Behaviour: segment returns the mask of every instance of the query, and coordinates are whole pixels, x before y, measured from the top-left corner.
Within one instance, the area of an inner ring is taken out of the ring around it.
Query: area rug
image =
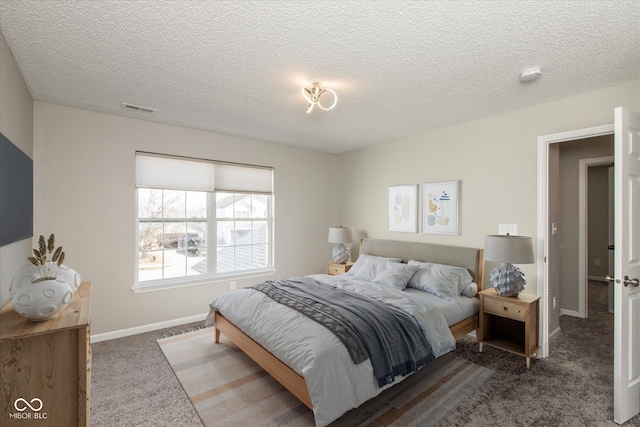
[[[314,426],[313,413],[249,358],[223,335],[219,344],[213,343],[213,328],[209,328],[160,339],[158,343],[199,416],[206,427],[221,426]],[[350,411],[334,422],[331,426],[434,426],[459,404],[472,396],[494,372],[491,370],[447,353],[418,372],[357,408]]]

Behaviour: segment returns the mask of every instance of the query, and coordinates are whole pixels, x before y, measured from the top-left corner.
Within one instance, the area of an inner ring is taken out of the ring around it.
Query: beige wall
[[[330,154],[111,115],[36,101],[34,115],[35,195],[34,234],[56,233],[56,242],[64,247],[67,256],[65,263],[79,272],[85,280],[93,282],[92,311],[92,334],[98,334],[194,316],[208,311],[208,303],[216,296],[229,290],[229,281],[137,294],[130,289],[134,282],[136,247],[135,224],[134,152],[139,150],[271,166],[275,168],[275,248],[276,278],[323,272],[331,253],[331,245],[327,243],[327,230],[333,223],[333,196],[334,156]],[[255,284],[256,279],[238,280],[237,287]]]
[[[33,102],[29,91],[16,64],[15,60],[5,40],[4,36],[0,31],[0,132],[25,153],[33,158]],[[9,287],[12,278],[25,263],[31,251],[31,239],[26,239],[4,246],[0,248],[0,305],[4,304],[10,297]]]
[[[336,217],[339,223],[353,227],[358,236],[413,241],[421,241],[464,246],[483,247],[485,235],[497,233],[500,222],[518,224],[518,234],[537,237],[537,136],[613,123],[615,107],[624,106],[640,112],[640,80],[625,84],[446,128],[423,134],[340,154],[336,161]],[[421,234],[396,233],[387,231],[387,192],[390,185],[418,183],[449,180],[461,180],[460,236],[441,236]],[[538,291],[535,265],[520,265],[527,278],[526,292],[533,293]]]

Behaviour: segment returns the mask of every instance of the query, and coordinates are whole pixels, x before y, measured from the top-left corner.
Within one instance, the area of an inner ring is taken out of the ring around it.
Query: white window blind
[[[273,194],[273,169],[269,168],[232,164],[216,163],[214,168],[215,174],[214,186],[216,191],[247,192],[256,193]]]
[[[199,160],[160,155],[145,153],[136,153],[136,187],[180,190],[203,191],[213,191],[214,175],[214,165],[212,161]]]
[[[208,160],[185,158],[149,153],[137,152],[136,157],[136,187],[196,191],[219,191],[273,194],[273,168],[265,167],[216,162]]]

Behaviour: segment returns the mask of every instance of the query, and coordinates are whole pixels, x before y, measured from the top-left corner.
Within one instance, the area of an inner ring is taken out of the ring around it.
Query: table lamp
[[[514,236],[508,234],[504,235],[487,235],[485,239],[484,252],[484,260],[503,263],[493,269],[490,275],[490,281],[498,294],[502,296],[516,296],[524,289],[526,282],[524,278],[524,274],[516,267],[512,264],[529,264],[534,262],[534,258],[532,242],[531,238],[526,236]]]
[[[351,243],[353,240],[353,229],[350,227],[341,227],[330,227],[328,237],[328,243],[338,243],[333,249],[332,254],[333,258],[336,263],[343,264],[349,260],[350,254],[349,249],[343,243]]]

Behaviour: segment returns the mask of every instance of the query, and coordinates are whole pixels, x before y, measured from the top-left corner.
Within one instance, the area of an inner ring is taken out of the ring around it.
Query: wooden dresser
[[[10,300],[0,310],[0,385],[0,425],[9,427],[30,425],[45,426],[88,426],[90,422],[90,373],[91,361],[90,338],[90,306],[91,282],[84,282],[79,287],[72,300],[55,318],[42,322],[32,322],[16,313]]]

